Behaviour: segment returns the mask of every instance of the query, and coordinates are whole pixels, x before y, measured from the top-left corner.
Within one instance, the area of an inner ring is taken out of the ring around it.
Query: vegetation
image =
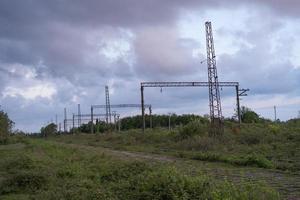
[[[14,125],[13,121],[9,119],[8,115],[4,111],[0,110],[0,144],[5,144],[7,141],[9,134],[11,134],[13,125]]]
[[[223,136],[216,138],[208,136],[209,122],[207,118],[193,115],[171,116],[173,124],[169,132],[169,116],[153,116],[154,129],[146,129],[145,134],[138,129],[141,118],[138,116],[125,118],[122,122],[123,131],[119,132],[114,131],[114,126],[98,121],[94,126],[96,134],[84,134],[80,132],[90,133],[91,123],[82,125],[79,129],[72,129],[70,134],[58,133],[56,124],[49,124],[41,129],[41,134],[28,136],[19,135],[7,136],[5,144],[0,145],[0,199],[150,199],[280,199],[279,192],[285,197],[291,194],[295,197],[300,195],[295,188],[299,188],[300,178],[300,119],[295,119],[285,122],[273,122],[264,119],[249,109],[243,108],[243,122],[241,126],[231,119],[225,120],[225,132]],[[159,156],[157,160],[152,160],[153,155]]]
[[[41,128],[41,135],[45,137],[49,137],[48,136],[57,134],[57,125],[53,123],[51,123],[46,126]]]
[[[241,109],[241,121],[244,123],[261,123],[268,122],[270,123],[271,121],[267,119],[260,117],[257,113],[253,111],[249,108],[242,106]]]
[[[193,121],[198,121],[202,124],[208,124],[210,119],[206,116],[204,117],[197,115],[190,114],[180,115],[172,114],[171,116],[167,115],[152,115],[151,120],[152,118],[152,128],[165,128],[169,127],[169,118],[170,122],[171,128],[181,127],[186,125]],[[241,107],[241,119],[243,123],[269,123],[272,121],[260,117],[257,113],[246,107]],[[121,119],[121,130],[125,130],[138,129],[142,128],[142,115],[133,116],[127,117]],[[110,131],[114,131],[117,127],[112,124],[106,124],[105,122],[96,120],[96,123],[94,123],[94,129],[96,133],[102,133]],[[71,133],[72,132],[91,133],[91,122],[86,124],[82,124],[79,128],[72,129]],[[150,122],[150,115],[145,115],[147,126],[149,126]],[[226,119],[226,121],[231,122],[235,122],[235,119]]]
[[[152,127],[155,128],[168,127],[169,125],[169,117],[170,117],[171,127],[173,128],[178,126],[182,126],[187,124],[191,121],[198,120],[202,122],[203,123],[209,123],[208,118],[190,114],[191,115],[176,115],[174,114],[170,116],[169,115],[153,115],[152,118]],[[135,116],[127,117],[121,119],[121,130],[126,130],[137,129],[142,128],[142,117],[139,115]],[[102,121],[97,120],[94,124],[94,129],[96,133],[102,133],[115,130],[116,128],[113,124],[109,125]],[[86,124],[82,124],[78,129],[76,128],[70,132],[91,133],[91,122],[90,122]],[[148,127],[149,125],[150,116],[146,115],[147,125]]]
[[[300,155],[298,154],[300,145],[300,126],[289,126],[289,122],[285,123],[256,123],[244,124],[240,127],[235,123],[227,121],[225,124],[225,132],[223,137],[216,139],[209,137],[208,132],[208,124],[204,121],[198,120],[194,120],[184,126],[180,126],[169,131],[166,129],[147,130],[143,135],[140,130],[134,130],[124,131],[119,134],[115,133],[103,134],[89,137],[81,134],[77,136],[64,138],[63,136],[55,139],[62,141],[67,140],[73,143],[87,144],[93,146],[100,146],[130,151],[139,151],[152,153],[165,154],[199,160],[208,161],[221,162],[241,166],[250,166],[283,170],[287,170],[293,172],[300,171]]]
[[[246,182],[239,183],[238,187],[233,183],[229,181],[223,180],[218,181],[213,178],[203,175],[199,172],[192,172],[188,169],[182,170],[179,168],[164,165],[158,162],[150,162],[125,159],[122,156],[116,157],[102,151],[86,147],[63,145],[50,140],[23,138],[11,138],[16,144],[4,145],[0,146],[0,199],[102,199],[135,199],[139,200],[155,199],[159,200],[172,199],[262,199],[278,199],[280,198],[277,192],[262,183]]]

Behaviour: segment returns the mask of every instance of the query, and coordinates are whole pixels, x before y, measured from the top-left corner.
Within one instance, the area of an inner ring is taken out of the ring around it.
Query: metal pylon
[[[111,123],[111,114],[110,103],[109,94],[109,90],[108,86],[105,86],[105,90],[106,102],[106,123]]]
[[[212,29],[211,22],[206,22],[205,25],[206,33],[207,55],[208,76],[209,90],[209,99],[210,115],[211,125],[210,134],[216,136],[214,135],[219,135],[223,133],[223,121],[221,105],[219,86],[217,71],[216,63],[216,59],[214,45]]]

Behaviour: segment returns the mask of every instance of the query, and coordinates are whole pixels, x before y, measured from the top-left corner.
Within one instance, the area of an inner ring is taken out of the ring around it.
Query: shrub
[[[269,132],[273,133],[274,134],[278,134],[280,131],[280,126],[279,126],[275,124],[270,124],[268,127]]]
[[[40,174],[28,172],[20,172],[11,176],[0,183],[0,192],[1,194],[10,193],[20,192],[24,191],[35,192],[35,191],[40,189],[46,185],[47,181],[46,177]]]
[[[211,181],[204,177],[200,178],[194,178],[183,175],[176,170],[172,168],[164,168],[156,170],[150,171],[152,172],[147,171],[129,180],[129,184],[125,184],[121,187],[116,185],[116,190],[120,191],[118,199],[125,199],[148,200],[161,200],[184,199],[208,199],[210,195],[211,187]]]
[[[281,199],[278,193],[272,189],[269,188],[264,185],[266,184],[260,183],[245,183],[239,184],[239,187],[227,181],[226,181],[222,184],[218,184],[212,196],[214,197],[212,199],[218,200],[229,199],[237,199],[242,200],[246,199],[257,200],[277,200]]]
[[[206,136],[200,136],[196,135],[196,136],[188,138],[184,140],[182,140],[177,143],[176,143],[175,147],[179,149],[188,150],[204,151],[208,151],[213,149],[215,142],[213,138]]]
[[[34,168],[34,164],[32,160],[27,156],[22,154],[17,157],[13,157],[12,159],[7,160],[4,166],[6,170],[11,172],[16,171],[27,169],[31,169]]]
[[[195,120],[188,123],[188,124],[179,128],[178,137],[178,139],[185,139],[191,137],[195,135],[200,135],[202,136],[206,134],[208,130],[207,124],[205,124],[199,120]]]
[[[214,162],[219,161],[223,161],[223,160],[220,154],[213,153],[209,153],[210,152],[206,153],[198,153],[194,155],[193,155],[192,159],[204,161],[209,161]]]
[[[256,133],[249,132],[247,133],[246,133],[240,136],[239,140],[241,144],[253,145],[261,143],[260,142],[262,137],[263,136]]]
[[[246,166],[256,166],[262,168],[273,168],[274,166],[272,162],[263,156],[254,154],[251,154],[244,157],[240,158],[238,158],[232,157],[227,160],[227,162],[239,165]]]
[[[12,128],[14,124],[14,122],[10,120],[7,114],[7,113],[4,112],[0,110],[0,144],[7,144],[8,140],[8,137],[10,133],[11,135]]]

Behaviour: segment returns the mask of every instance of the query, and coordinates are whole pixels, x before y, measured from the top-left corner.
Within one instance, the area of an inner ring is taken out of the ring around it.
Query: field
[[[261,125],[255,124],[245,125],[240,129],[227,124],[224,136],[219,139],[208,137],[206,126],[193,122],[185,126],[177,128],[170,132],[165,129],[146,130],[144,134],[139,130],[130,130],[119,133],[61,135],[44,138],[38,138],[19,136],[12,136],[6,145],[0,145],[0,199],[161,199],[296,199],[300,197],[300,162],[299,151],[300,141],[299,128],[281,125]]]

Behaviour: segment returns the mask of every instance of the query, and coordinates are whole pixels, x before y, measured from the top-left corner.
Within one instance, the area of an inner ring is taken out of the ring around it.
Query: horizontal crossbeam
[[[109,106],[112,108],[140,108],[141,106],[141,104],[113,104]],[[92,108],[106,108],[106,105],[92,105]],[[149,108],[152,106],[150,105],[144,105],[144,107]]]
[[[79,115],[75,115],[73,116],[77,118],[80,117],[80,118],[89,117],[90,119],[91,115],[91,114],[83,114]],[[106,114],[93,114],[94,117],[101,117],[106,116]],[[117,115],[115,116],[120,115],[116,113],[112,113],[112,115]]]
[[[209,86],[209,82],[142,82],[141,85],[141,87],[207,87]],[[219,82],[219,86],[222,87],[234,87],[239,85],[239,83],[237,82]]]

